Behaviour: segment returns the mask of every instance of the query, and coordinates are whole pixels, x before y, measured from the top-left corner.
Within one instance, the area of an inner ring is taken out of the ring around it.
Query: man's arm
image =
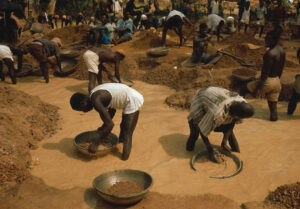
[[[61,62],[59,50],[58,46],[56,44],[55,50],[55,54],[57,65],[59,68],[60,72],[62,72],[61,66]]]
[[[270,69],[271,69],[273,60],[272,59],[270,51],[268,51],[264,56],[263,61],[263,65],[260,79],[256,89],[254,91],[255,96],[258,92],[263,86],[263,85],[268,77]]]
[[[91,99],[92,99],[93,106],[95,110],[99,113],[100,117],[103,122],[103,124],[99,129],[98,127],[99,136],[100,134],[99,138],[94,141],[89,147],[89,152],[94,153],[97,151],[97,148],[103,138],[106,138],[113,128],[114,126],[111,116],[108,110],[104,106],[102,103],[102,101],[104,101],[108,100],[110,95],[102,94],[98,93],[93,94]]]
[[[89,77],[88,92],[90,93],[92,89],[96,86],[96,82],[97,76],[95,73],[89,72]]]
[[[193,24],[188,18],[184,17],[183,16],[183,20],[189,24],[191,26],[195,26]]]
[[[229,152],[229,153],[231,152],[229,147],[227,146],[227,142],[229,138],[232,134],[233,132],[234,124],[229,124],[231,125],[227,125],[223,133],[224,133],[223,139],[221,144],[221,148],[225,151]]]
[[[115,66],[115,75],[117,79],[119,82],[120,84],[121,82],[119,71],[119,65],[120,61],[118,57],[116,58],[114,59],[116,59]]]
[[[283,59],[281,65],[279,74],[278,75],[280,79],[283,71],[283,70],[285,62],[285,58],[286,56],[285,51],[282,56],[283,56]]]

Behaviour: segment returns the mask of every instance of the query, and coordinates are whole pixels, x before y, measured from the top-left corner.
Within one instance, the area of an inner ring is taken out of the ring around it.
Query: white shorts
[[[99,62],[99,56],[94,52],[90,50],[88,50],[84,53],[83,58],[85,63],[87,67],[89,72],[93,73],[98,74],[99,70],[98,68]]]

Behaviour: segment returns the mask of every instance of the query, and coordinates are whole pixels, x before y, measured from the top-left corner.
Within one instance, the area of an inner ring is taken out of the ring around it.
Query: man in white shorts
[[[89,95],[87,95],[80,93],[76,93],[71,96],[70,103],[73,110],[87,112],[92,110],[94,108],[99,114],[104,125],[97,129],[101,136],[91,144],[88,149],[90,153],[94,153],[97,151],[100,141],[110,134],[114,126],[114,124],[112,120],[114,116],[117,109],[123,109],[122,120],[120,126],[120,133],[119,138],[120,142],[123,142],[123,147],[122,160],[127,160],[130,154],[132,145],[132,136],[138,120],[139,114],[139,110],[142,106],[144,101],[143,97],[140,93],[133,89],[123,84],[117,83],[108,83],[99,85],[92,90]]]
[[[9,75],[11,79],[13,84],[16,84],[16,73],[14,67],[14,62],[13,55],[19,56],[18,57],[18,68],[17,72],[20,72],[22,68],[22,60],[23,54],[24,54],[28,53],[23,49],[19,47],[15,46],[11,46],[1,45],[0,43],[0,75],[1,81],[5,81],[5,76],[2,70],[3,66],[3,63],[7,66]]]
[[[121,83],[119,71],[119,67],[120,61],[124,59],[125,55],[124,51],[120,49],[116,52],[111,51],[110,49],[106,48],[93,47],[92,49],[86,51],[83,56],[84,60],[89,72],[89,80],[88,91],[90,92],[96,85],[96,79],[98,82],[98,84],[102,84],[102,71],[105,71],[108,75],[109,78],[112,79],[112,75],[103,65],[103,63],[114,63],[115,65],[115,76],[119,83]]]

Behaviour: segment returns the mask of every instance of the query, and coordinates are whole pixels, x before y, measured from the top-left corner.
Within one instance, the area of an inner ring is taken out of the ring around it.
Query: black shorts
[[[183,20],[182,19],[179,15],[176,15],[172,17],[167,20],[165,24],[165,27],[167,27],[167,29],[172,29],[174,27],[181,28],[183,24]]]

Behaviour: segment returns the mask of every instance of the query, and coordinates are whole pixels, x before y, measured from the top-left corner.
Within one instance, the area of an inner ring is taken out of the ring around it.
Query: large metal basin
[[[60,56],[63,58],[70,59],[78,57],[81,53],[81,51],[76,49],[66,48],[64,49],[60,49]]]
[[[88,148],[84,147],[80,145],[83,142],[91,142],[98,138],[99,138],[99,132],[97,131],[86,131],[88,132],[84,132],[78,135],[74,138],[73,144],[78,151],[86,155],[91,156],[102,156],[107,154],[112,151],[113,148],[115,148],[119,141],[118,137],[115,135],[111,133],[107,136],[107,140],[109,140],[113,146],[105,148],[96,150],[98,151],[94,154],[88,152]]]
[[[55,65],[55,71],[54,75],[62,77],[69,75],[75,72],[77,68],[78,64],[78,61],[74,59],[64,59],[66,60],[61,60],[61,64],[62,72],[60,72],[58,67],[59,66]]]
[[[125,169],[123,170],[117,170],[110,172],[105,173],[95,178],[93,182],[93,186],[96,190],[98,195],[106,201],[107,201],[114,204],[121,205],[128,205],[136,203],[141,200],[142,200],[151,187],[153,183],[153,180],[151,176],[147,173],[142,171],[136,170]],[[142,192],[129,195],[119,196],[114,195],[107,192],[108,189],[116,183],[121,181],[125,181],[135,183],[140,185],[145,188]]]

